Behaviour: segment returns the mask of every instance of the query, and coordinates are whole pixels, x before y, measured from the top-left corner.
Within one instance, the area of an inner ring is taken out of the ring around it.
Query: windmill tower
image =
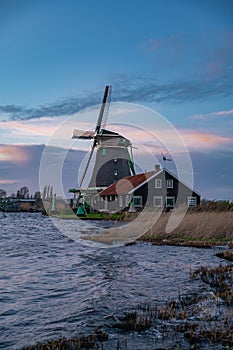
[[[88,187],[90,189],[100,190],[112,184],[122,178],[130,175],[135,174],[132,158],[129,151],[132,146],[130,140],[115,132],[106,129],[107,118],[111,97],[111,86],[106,86],[101,107],[96,126],[95,131],[83,131],[75,129],[73,133],[73,139],[77,139],[88,140],[92,139],[93,143],[91,149],[79,186],[81,188],[95,150],[96,150],[96,156],[91,178]]]

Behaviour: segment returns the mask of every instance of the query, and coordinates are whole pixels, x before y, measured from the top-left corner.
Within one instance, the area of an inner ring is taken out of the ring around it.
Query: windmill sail
[[[96,126],[95,131],[84,131],[75,129],[72,138],[76,139],[93,140],[92,148],[85,167],[80,183],[80,187],[81,187],[85,179],[95,148],[96,150],[96,155],[94,167],[92,173],[91,179],[88,186],[90,188],[99,188],[106,187],[124,177],[132,175],[131,173],[135,174],[132,160],[128,149],[131,145],[130,140],[115,132],[106,129],[106,125],[111,97],[111,86],[106,86]]]
[[[93,139],[95,135],[95,132],[91,131],[86,131],[75,129],[74,129],[72,138],[75,139]]]
[[[106,86],[103,98],[99,115],[97,122],[96,128],[95,130],[98,135],[102,126],[103,118],[105,115],[105,120],[104,124],[106,125],[107,113],[109,109],[110,100],[111,92],[111,88],[110,86]],[[107,105],[108,107],[106,111],[106,109]]]

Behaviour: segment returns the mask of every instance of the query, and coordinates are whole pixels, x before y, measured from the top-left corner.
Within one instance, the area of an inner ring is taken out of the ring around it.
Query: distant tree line
[[[4,189],[0,189],[0,198],[4,199],[7,197],[15,198],[20,199],[40,199],[40,198],[44,200],[49,199],[51,199],[53,196],[54,195],[53,186],[49,185],[47,185],[43,188],[42,195],[40,191],[37,191],[33,194],[35,195],[30,194],[29,188],[26,186],[24,186],[17,190],[17,192],[12,194],[8,196],[6,191]]]
[[[34,199],[38,200],[41,199],[41,193],[40,191],[36,191],[33,196],[31,193],[30,195],[29,188],[26,186],[22,186],[16,193],[12,193],[9,197],[4,189],[0,189],[0,198],[3,199],[7,198],[8,197],[20,199]]]

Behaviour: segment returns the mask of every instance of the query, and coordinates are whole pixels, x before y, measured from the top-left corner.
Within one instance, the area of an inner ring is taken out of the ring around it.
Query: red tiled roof
[[[99,193],[100,196],[104,196],[117,195],[126,194],[141,184],[153,175],[155,174],[155,171],[150,171],[150,172],[138,174],[133,176],[128,176],[121,179],[104,190]]]

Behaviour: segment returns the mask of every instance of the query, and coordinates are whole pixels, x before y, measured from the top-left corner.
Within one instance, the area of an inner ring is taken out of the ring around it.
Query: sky
[[[38,190],[38,176],[43,145],[47,145],[58,129],[65,130],[64,124],[69,119],[73,124],[69,131],[61,133],[61,140],[72,136],[72,128],[88,127],[94,129],[98,111],[95,107],[90,118],[81,111],[101,103],[105,85],[112,85],[112,104],[119,102],[131,105],[135,112],[129,116],[122,107],[118,113],[109,110],[109,123],[123,123],[122,134],[130,132],[129,124],[161,136],[161,129],[155,117],[146,118],[135,111],[139,105],[159,113],[182,137],[192,160],[195,186],[203,198],[233,200],[232,174],[233,170],[233,46],[233,4],[231,0],[191,0],[187,1],[137,0],[100,1],[88,0],[42,0],[38,1],[20,0],[0,0],[0,188],[5,188],[9,194],[27,184],[32,192]],[[76,180],[75,150],[78,164],[81,160],[80,155],[91,146],[85,142],[73,144],[68,168],[69,186]],[[135,129],[137,141],[147,145],[151,142],[146,135]],[[154,165],[151,159],[143,166],[153,170]],[[62,140],[54,146],[65,147]],[[156,156],[158,161],[162,149],[158,149]],[[174,163],[169,165],[173,169]]]

